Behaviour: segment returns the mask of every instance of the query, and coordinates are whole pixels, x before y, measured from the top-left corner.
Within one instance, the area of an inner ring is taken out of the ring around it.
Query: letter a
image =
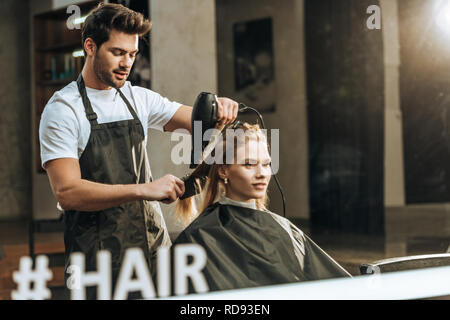
[[[377,5],[372,5],[367,8],[367,14],[372,14],[367,20],[367,25],[368,29],[372,30],[375,29],[381,29],[381,10],[379,6]]]
[[[189,164],[190,162],[191,139],[189,131],[185,129],[176,129],[171,136],[171,141],[181,141],[176,145],[174,146],[171,152],[171,158],[172,162],[176,165],[183,164]]]
[[[75,25],[74,22],[74,20],[79,19],[81,15],[81,8],[76,5],[71,5],[67,8],[66,13],[68,14],[72,13],[72,14],[68,19],[66,23],[67,28],[70,30],[77,29],[81,29],[80,25],[79,24]]]
[[[146,262],[143,252],[140,248],[131,248],[126,251],[123,264],[122,265],[118,279],[114,300],[122,300],[127,298],[129,292],[136,291],[141,291],[143,298],[153,298],[156,296],[155,291]],[[136,273],[136,279],[132,279],[134,270]]]

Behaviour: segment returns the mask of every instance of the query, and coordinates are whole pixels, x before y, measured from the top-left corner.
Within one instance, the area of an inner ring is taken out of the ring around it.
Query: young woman
[[[266,137],[257,125],[244,123],[226,127],[212,154],[194,171],[193,175],[207,175],[206,183],[202,191],[203,201],[200,212],[196,210],[193,198],[180,200],[177,207],[177,214],[186,223],[192,222],[175,240],[174,245],[185,243],[198,243],[205,249],[207,254],[207,264],[203,271],[209,286],[210,291],[251,287],[339,277],[347,277],[351,275],[346,271],[311,240],[298,228],[288,220],[272,212],[267,209],[267,188],[272,175],[271,162]]]

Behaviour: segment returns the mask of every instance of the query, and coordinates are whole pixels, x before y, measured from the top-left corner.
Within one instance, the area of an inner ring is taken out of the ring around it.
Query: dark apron
[[[70,263],[70,254],[74,252],[81,252],[85,254],[86,271],[96,271],[96,255],[99,250],[108,250],[111,254],[113,291],[126,250],[130,248],[141,248],[150,268],[153,266],[157,248],[171,244],[165,224],[158,203],[142,200],[122,204],[108,209],[92,212],[72,211],[66,211],[64,215],[65,219],[65,262],[66,270]],[[79,160],[82,179],[105,184],[135,184],[151,182],[151,173],[149,168],[146,150],[144,130],[136,112],[121,91],[117,89],[121,97],[125,102],[134,119],[98,124],[96,115],[87,96],[83,79],[81,74],[77,81],[78,88],[83,101],[87,118],[91,125],[91,133],[87,144]],[[95,290],[88,290],[88,299],[95,298]]]

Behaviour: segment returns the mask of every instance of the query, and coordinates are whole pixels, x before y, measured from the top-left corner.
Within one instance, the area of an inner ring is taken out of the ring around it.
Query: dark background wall
[[[406,204],[421,203],[434,203],[450,201],[450,91],[450,60],[449,33],[438,28],[439,12],[445,12],[448,1],[431,0],[427,1],[413,0],[404,0],[399,2],[400,46],[401,58],[400,80],[401,91],[401,104],[404,128],[403,137],[404,141]]]
[[[308,102],[309,156],[310,218],[314,229],[376,234],[383,233],[384,229],[383,174],[384,155],[383,151],[384,89],[384,71],[382,34],[380,30],[369,30],[366,26],[366,8],[378,1],[366,0],[306,0],[305,5],[306,69]]]
[[[0,31],[1,35],[0,48],[0,220],[16,220],[28,217],[31,213],[31,160],[30,103],[29,22],[29,1],[0,0]]]

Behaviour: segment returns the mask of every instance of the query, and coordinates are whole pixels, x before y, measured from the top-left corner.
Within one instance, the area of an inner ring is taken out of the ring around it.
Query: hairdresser
[[[149,127],[163,131],[171,131],[181,128],[191,131],[191,118],[192,108],[171,101],[148,89],[131,85],[127,79],[137,54],[139,38],[149,32],[152,23],[142,15],[118,4],[100,4],[86,19],[82,32],[82,41],[85,54],[85,63],[79,78],[54,94],[44,109],[40,125],[40,139],[42,166],[47,171],[53,192],[64,212],[65,232],[66,269],[70,263],[69,255],[74,252],[85,253],[86,271],[96,270],[96,253],[100,250],[111,251],[113,280],[117,278],[125,251],[129,248],[141,248],[147,260],[152,262],[157,248],[171,244],[158,201],[170,204],[184,193],[184,182],[170,174],[152,182],[146,151],[147,133]],[[239,104],[227,98],[219,98],[219,119],[222,125],[232,122],[236,117]]]

